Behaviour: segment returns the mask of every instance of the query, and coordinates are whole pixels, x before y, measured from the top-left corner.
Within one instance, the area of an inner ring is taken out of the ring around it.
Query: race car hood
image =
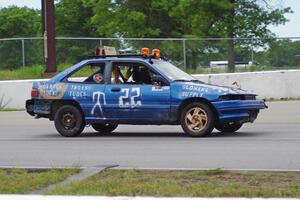
[[[245,95],[256,96],[256,94],[240,89],[230,87],[214,85],[212,84],[208,84],[201,82],[179,81],[181,82],[173,82],[173,87],[176,88],[175,90],[179,95],[181,98],[190,97],[203,97],[209,100],[215,100],[219,98],[220,96],[229,95]]]

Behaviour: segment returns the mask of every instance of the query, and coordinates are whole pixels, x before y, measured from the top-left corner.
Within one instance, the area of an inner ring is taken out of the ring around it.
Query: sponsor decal
[[[51,84],[47,83],[41,84],[42,83],[37,83],[39,92],[44,99],[61,99],[64,95],[67,89],[67,85],[63,84],[64,83]]]
[[[161,91],[168,90],[171,88],[168,86],[152,86],[152,91]]]

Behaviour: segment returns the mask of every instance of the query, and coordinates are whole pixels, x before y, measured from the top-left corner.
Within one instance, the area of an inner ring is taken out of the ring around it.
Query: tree
[[[137,50],[142,47],[159,48],[170,58],[178,59],[178,57],[182,56],[182,42],[158,41],[122,41],[122,38],[150,38],[183,37],[184,30],[181,24],[183,22],[171,13],[180,0],[138,0],[140,1],[132,0],[117,0],[113,1],[109,0],[101,0],[97,1],[91,0],[85,0],[85,4],[92,5],[94,14],[90,21],[93,27],[97,27],[96,32],[98,36],[107,37],[116,37],[120,38],[120,42],[109,43],[112,45],[121,48],[129,47]]]
[[[90,24],[90,20],[94,14],[92,8],[82,0],[60,0],[55,4],[56,22],[56,36],[73,37],[91,37],[96,36],[95,32],[95,28]],[[87,55],[91,55],[97,43],[93,41],[71,40],[57,40],[56,46],[57,52],[57,63],[72,63],[76,62],[81,59]]]
[[[284,14],[292,12],[290,8],[277,8],[270,6],[271,0],[193,0],[181,0],[178,6],[178,9],[183,17],[189,25],[192,30],[192,35],[198,37],[210,37],[233,38],[254,38],[253,43],[246,41],[227,39],[227,55],[229,70],[230,72],[234,71],[235,55],[234,45],[248,46],[253,45],[261,45],[274,36],[268,28],[270,24],[276,25],[283,24],[288,20],[284,16]]]
[[[138,0],[70,0],[60,0],[57,5],[57,21],[59,32],[66,35],[79,36],[85,35],[103,37],[136,37],[140,38],[147,37],[160,37],[164,38],[181,37],[199,37],[203,38],[207,37],[222,38],[254,38],[254,40],[246,41],[228,39],[226,45],[223,41],[197,42],[192,42],[187,45],[189,49],[188,55],[189,65],[196,68],[200,60],[205,60],[206,56],[209,52],[214,52],[219,58],[223,53],[216,51],[216,47],[222,50],[227,45],[227,54],[228,64],[230,72],[234,71],[234,67],[236,55],[235,45],[240,49],[245,49],[251,45],[260,46],[274,36],[267,27],[271,24],[276,25],[285,23],[287,21],[283,14],[291,12],[291,8],[276,8],[270,6],[271,0]],[[178,44],[167,42],[138,42],[128,41],[124,43],[121,42],[109,43],[115,46],[119,47],[125,44],[135,47],[140,47],[144,45],[151,47],[158,46],[170,55],[167,55],[172,58],[179,57],[182,53]]]
[[[0,9],[0,38],[24,37],[28,37],[40,35],[39,32],[41,29],[41,22],[40,13],[38,10],[32,9],[26,7],[22,7],[10,6],[12,7],[4,8]]]
[[[270,1],[266,0],[229,0],[230,5],[227,12],[225,12],[224,17],[220,19],[220,25],[224,27],[226,31],[227,38],[255,38],[256,44],[251,45],[261,45],[272,38],[275,35],[267,28],[271,24],[276,25],[283,24],[288,21],[283,14],[292,12],[290,8],[285,8],[281,9],[277,8],[273,8],[269,6]],[[235,60],[234,47],[236,41],[229,39],[227,44],[228,58],[228,68],[229,72],[234,72],[235,68],[234,64]]]
[[[4,8],[0,9],[0,38],[28,37],[40,36],[41,22],[40,11],[32,9],[25,7],[21,7],[11,6],[13,7]],[[10,68],[22,66],[22,60],[21,53],[22,45],[21,41],[0,41],[0,68],[2,67]],[[25,46],[26,52],[28,56],[27,64],[37,64],[37,62],[41,63],[39,57],[42,55],[35,52],[40,52],[42,48],[38,48],[40,43],[31,41],[26,41]]]
[[[268,64],[277,68],[290,67],[294,67],[299,66],[300,62],[300,41],[282,40],[278,40],[280,41],[274,41],[270,43],[270,47],[266,53],[268,60]]]
[[[91,26],[90,21],[90,20],[93,15],[93,9],[87,4],[86,4],[81,0],[58,0],[55,6],[56,19],[57,35],[62,36],[76,37],[89,36],[93,36],[95,35],[94,30],[95,32],[95,28]]]

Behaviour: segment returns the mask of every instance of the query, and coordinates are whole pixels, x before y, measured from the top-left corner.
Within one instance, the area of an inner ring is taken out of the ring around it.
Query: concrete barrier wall
[[[8,103],[6,107],[7,108],[16,108],[20,109],[25,108],[25,101],[31,97],[31,91],[32,85],[34,81],[39,81],[46,80],[48,79],[38,79],[34,80],[25,80],[5,81],[0,81],[0,100],[2,99],[2,104],[4,103]]]
[[[241,73],[215,74],[205,75],[195,75],[196,78],[205,82],[215,84],[228,86],[235,87],[239,87],[242,89],[253,92],[259,95],[259,98],[273,98],[277,99],[284,98],[300,98],[300,70],[282,70],[280,71],[257,72]]]
[[[209,74],[193,75],[198,79],[208,83],[228,86],[235,87],[239,87],[242,89],[257,93],[259,96],[259,98],[300,98],[300,70],[284,70],[282,71],[260,72],[239,73],[217,74]],[[0,102],[3,96],[3,103],[9,102],[6,108],[24,108],[25,100],[30,98],[30,95],[32,84],[35,81],[48,80],[46,79],[41,79],[37,80],[27,80],[5,81],[0,81]]]

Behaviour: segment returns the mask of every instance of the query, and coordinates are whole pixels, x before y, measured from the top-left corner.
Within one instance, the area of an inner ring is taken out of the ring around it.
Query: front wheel
[[[85,123],[82,115],[79,109],[74,106],[70,105],[64,105],[58,109],[55,114],[54,118],[54,122],[56,130],[63,136],[66,137],[73,137],[77,136],[81,134],[85,126]]]
[[[224,123],[220,122],[216,124],[215,128],[219,131],[223,133],[231,133],[235,132],[241,128],[243,124],[241,123],[236,122]]]
[[[181,125],[184,131],[190,136],[194,137],[198,137],[207,135],[211,133],[214,127],[215,121],[215,117],[213,112],[211,108],[206,104],[202,102],[196,102],[188,105],[184,108],[181,114]]]
[[[118,124],[111,124],[106,123],[102,124],[92,124],[92,127],[97,131],[101,133],[110,133],[115,130],[118,126]]]

